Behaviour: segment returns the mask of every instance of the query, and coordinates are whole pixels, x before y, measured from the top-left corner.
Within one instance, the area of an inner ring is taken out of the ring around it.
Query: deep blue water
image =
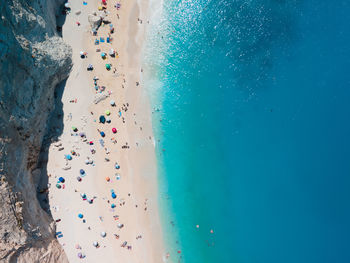
[[[146,51],[148,74],[146,83],[151,95],[153,107],[161,110],[154,113],[154,129],[158,141],[157,150],[160,184],[160,199],[163,209],[163,225],[166,230],[165,237],[173,262],[181,258],[181,262],[200,262],[275,263],[350,262],[350,57],[350,1],[218,0],[164,1],[161,11],[154,20],[149,42],[150,46]]]

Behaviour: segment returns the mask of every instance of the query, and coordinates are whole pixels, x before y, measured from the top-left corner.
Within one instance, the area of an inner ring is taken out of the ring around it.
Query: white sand
[[[135,0],[121,2],[121,8],[118,12],[113,6],[116,2],[108,1],[108,18],[112,20],[115,30],[112,44],[105,43],[95,46],[94,42],[95,38],[90,33],[87,15],[97,10],[97,2],[90,0],[85,7],[81,1],[70,1],[72,12],[67,16],[63,31],[63,39],[73,47],[73,69],[66,83],[62,99],[64,116],[64,128],[59,140],[64,148],[61,152],[53,143],[49,151],[48,169],[50,188],[49,197],[50,207],[54,220],[61,219],[57,224],[57,231],[62,233],[64,237],[58,238],[64,249],[70,262],[163,262],[164,252],[157,203],[157,191],[156,164],[149,103],[141,82],[137,87],[141,72],[140,62],[144,31],[148,25],[144,16],[142,24],[138,22],[139,8]],[[93,81],[94,75],[99,77],[98,85],[105,86],[107,91],[112,92],[111,97],[94,105],[95,91]],[[99,48],[108,54],[109,48],[114,48],[120,57],[103,59],[95,48]],[[108,108],[111,112],[111,124],[100,124],[98,119]],[[72,131],[72,126],[78,127],[78,132],[86,132],[87,141],[93,141],[94,145],[89,145]],[[107,37],[109,26],[105,25],[98,30],[98,37]],[[55,186],[60,176],[65,178],[64,188],[58,189]],[[64,159],[64,154],[70,154],[73,149],[77,154],[70,162]],[[125,124],[117,114],[127,102],[129,106],[126,112],[122,110],[122,115],[125,119]],[[91,205],[81,198],[83,192],[90,198],[96,197]],[[81,182],[76,179],[80,169],[84,169],[86,173]],[[94,166],[84,164],[87,156],[94,160]],[[87,58],[81,59],[79,55],[80,50],[88,52]],[[94,70],[90,73],[86,69],[89,63],[94,64]],[[110,151],[109,155],[99,142],[100,138],[104,140],[105,147]],[[104,65],[112,62],[112,71],[107,71]],[[125,240],[132,249],[120,247]],[[78,252],[84,253],[86,257],[82,260],[77,257]],[[117,107],[111,107],[109,103],[112,98],[116,103]],[[106,135],[103,139],[96,129],[104,131]],[[111,197],[111,189],[117,194],[116,200]],[[122,167],[118,170],[114,168],[115,161]],[[94,241],[99,242],[99,249],[93,246]],[[118,128],[117,134],[112,133],[112,127]],[[120,230],[117,226],[118,222],[125,225]],[[116,173],[120,173],[121,179],[116,181]],[[127,142],[130,149],[121,149]],[[115,210],[110,207],[111,203],[117,204]],[[117,139],[117,144],[111,143],[111,138]],[[106,231],[107,236],[103,238],[100,233]],[[67,163],[72,168],[63,170]],[[74,14],[78,10],[82,10],[80,15]],[[110,182],[105,181],[106,176],[111,178]],[[84,215],[83,219],[78,218],[79,213]],[[76,244],[80,245],[81,249],[75,249]],[[113,73],[113,68],[117,68],[117,74]],[[92,154],[90,149],[95,149],[96,153]],[[75,98],[78,103],[71,103]],[[120,235],[118,240],[114,234]],[[143,238],[136,239],[139,234]],[[82,25],[77,25],[78,20]],[[109,163],[104,159],[109,158]],[[112,216],[118,216],[117,220]],[[142,6],[144,11],[147,7]]]

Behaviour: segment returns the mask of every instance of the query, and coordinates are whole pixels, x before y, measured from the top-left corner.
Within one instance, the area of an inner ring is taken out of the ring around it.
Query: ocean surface
[[[166,0],[152,2],[152,19],[145,52],[145,69],[144,79],[153,107],[153,122],[157,144],[157,155],[159,170],[159,195],[166,243],[172,262],[275,263],[350,262],[350,28],[350,1],[280,0],[193,0],[183,1]]]

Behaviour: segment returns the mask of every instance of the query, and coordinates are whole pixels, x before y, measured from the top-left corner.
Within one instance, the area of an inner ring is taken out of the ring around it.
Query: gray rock
[[[93,31],[97,31],[102,22],[102,18],[95,13],[93,14],[88,15],[88,22],[89,22],[91,27]]]
[[[9,1],[0,1],[0,72],[1,76],[0,87],[0,219],[0,262],[68,262],[65,253],[54,237],[55,225],[51,216],[40,207],[36,194],[38,176],[44,176],[36,171],[32,173],[37,167],[38,159],[49,114],[53,107],[54,91],[57,84],[67,78],[71,68],[71,48],[57,35],[56,26],[56,15],[63,0],[13,0]]]

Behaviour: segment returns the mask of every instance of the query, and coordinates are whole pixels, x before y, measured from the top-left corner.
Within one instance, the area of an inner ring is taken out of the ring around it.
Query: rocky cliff
[[[71,67],[71,50],[58,35],[56,29],[56,17],[63,0],[1,0],[0,5],[0,146],[0,262],[67,262],[66,256],[54,236],[55,226],[51,216],[42,209],[37,199],[37,189],[34,169],[36,168],[49,113],[54,105],[53,101],[54,91],[57,84],[67,78]]]

